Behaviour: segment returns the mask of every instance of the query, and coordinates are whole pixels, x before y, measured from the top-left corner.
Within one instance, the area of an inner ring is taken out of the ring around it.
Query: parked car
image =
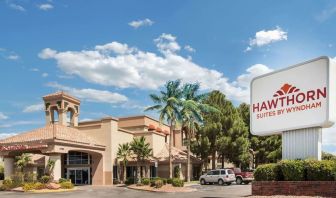
[[[201,185],[204,185],[208,183],[218,183],[219,185],[228,184],[226,185],[231,185],[232,182],[236,181],[235,175],[233,171],[230,169],[218,169],[216,170],[212,170],[205,174],[201,176],[199,180]]]
[[[236,184],[240,185],[243,184],[247,184],[253,181],[254,179],[253,171],[241,171],[241,169],[239,168],[232,168],[233,171],[235,175],[236,179]]]

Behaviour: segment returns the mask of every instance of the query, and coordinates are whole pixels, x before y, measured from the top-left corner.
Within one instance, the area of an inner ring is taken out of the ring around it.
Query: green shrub
[[[3,185],[0,186],[0,191],[5,191],[10,190],[8,189]]]
[[[35,188],[35,184],[30,182],[28,183],[24,183],[22,187],[25,192],[28,191],[36,189]]]
[[[278,164],[266,164],[262,165],[259,165],[255,171],[254,172],[254,177],[256,181],[276,181],[280,180],[281,170]]]
[[[29,173],[25,173],[24,176],[24,181],[27,183],[34,183],[36,180],[36,174],[32,172],[27,172]]]
[[[61,188],[64,189],[73,189],[74,187],[74,186],[71,182],[68,181],[60,183]]]
[[[69,179],[64,178],[60,178],[58,182],[59,183],[67,182],[71,182],[71,180]]]
[[[154,186],[156,188],[161,188],[163,185],[163,181],[161,179],[157,179],[156,181],[155,179]]]
[[[143,185],[149,185],[150,183],[150,179],[148,178],[142,178],[142,181],[141,181]]]
[[[183,187],[184,185],[184,181],[178,178],[174,178],[172,181],[172,186],[177,187]]]
[[[50,176],[45,175],[40,178],[41,183],[45,184],[49,183],[50,179]]]
[[[304,181],[305,179],[305,170],[304,161],[300,160],[284,160],[279,163],[279,164],[284,177],[284,180],[287,181]]]
[[[130,185],[135,183],[135,179],[131,177],[130,177],[126,179],[125,183],[126,185]]]
[[[336,165],[335,161],[323,160],[325,161],[307,160],[305,162],[306,181],[331,181],[335,180],[336,166]]]
[[[167,184],[172,184],[172,178],[168,178],[167,180]]]
[[[11,176],[12,182],[12,188],[14,188],[22,186],[23,182],[24,175],[22,174],[24,173],[17,172]]]
[[[8,178],[3,181],[3,185],[1,187],[2,192],[3,191],[12,189],[13,187],[14,189],[13,180]]]
[[[167,179],[165,178],[161,178],[162,182],[163,180],[163,185],[166,185],[167,183]]]
[[[36,182],[34,185],[34,189],[39,190],[46,188],[46,185],[40,182]]]
[[[180,178],[180,176],[181,170],[179,166],[175,166],[174,169],[174,178]]]

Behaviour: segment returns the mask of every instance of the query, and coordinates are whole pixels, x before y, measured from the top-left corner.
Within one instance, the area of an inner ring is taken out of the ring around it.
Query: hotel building
[[[137,137],[144,136],[149,144],[153,151],[153,155],[148,161],[141,163],[141,173],[143,177],[158,177],[169,178],[169,127],[150,117],[144,115],[128,117],[105,117],[98,120],[79,122],[80,108],[80,100],[64,92],[57,92],[43,97],[45,109],[46,126],[1,140],[0,141],[0,157],[4,157],[5,177],[9,177],[15,172],[15,157],[24,153],[32,153],[32,162],[24,169],[35,173],[39,177],[45,174],[48,160],[55,160],[55,166],[53,170],[54,181],[60,178],[66,178],[71,179],[74,184],[81,185],[89,184],[96,185],[112,185],[114,180],[118,179],[123,174],[133,178],[136,174],[136,161],[130,157],[125,174],[123,169],[121,161],[117,159],[117,152],[119,144],[130,142]],[[185,178],[186,174],[187,156],[183,142],[183,135],[180,130],[176,129],[173,134],[173,148],[172,153],[173,167],[181,167],[181,177]],[[191,155],[191,176],[198,177],[201,165],[201,161]]]

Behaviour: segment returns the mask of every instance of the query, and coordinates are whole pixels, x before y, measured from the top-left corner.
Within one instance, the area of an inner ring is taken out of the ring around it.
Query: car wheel
[[[225,182],[221,179],[219,179],[218,182],[219,185],[223,185],[224,183]]]
[[[242,179],[239,177],[237,177],[236,180],[236,184],[241,185],[242,183]]]
[[[231,185],[231,182],[228,182],[225,184],[230,185]]]
[[[201,179],[200,182],[201,185],[205,185],[206,183],[204,179]]]

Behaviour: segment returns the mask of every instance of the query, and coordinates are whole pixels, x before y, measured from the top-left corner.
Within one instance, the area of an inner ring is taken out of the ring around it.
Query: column
[[[322,128],[320,127],[316,127],[312,128],[298,129],[296,130],[286,131],[282,133],[282,158],[285,159],[305,159],[310,158],[318,160],[321,160],[321,154]]]
[[[14,158],[12,157],[5,157],[4,160],[4,177],[7,178],[11,177],[14,173]]]
[[[58,155],[53,155],[49,156],[49,160],[51,160],[55,161],[55,165],[52,171],[52,173],[54,181],[58,181],[62,176],[61,174],[62,170],[61,163],[62,165],[61,160],[61,154],[56,154]]]

